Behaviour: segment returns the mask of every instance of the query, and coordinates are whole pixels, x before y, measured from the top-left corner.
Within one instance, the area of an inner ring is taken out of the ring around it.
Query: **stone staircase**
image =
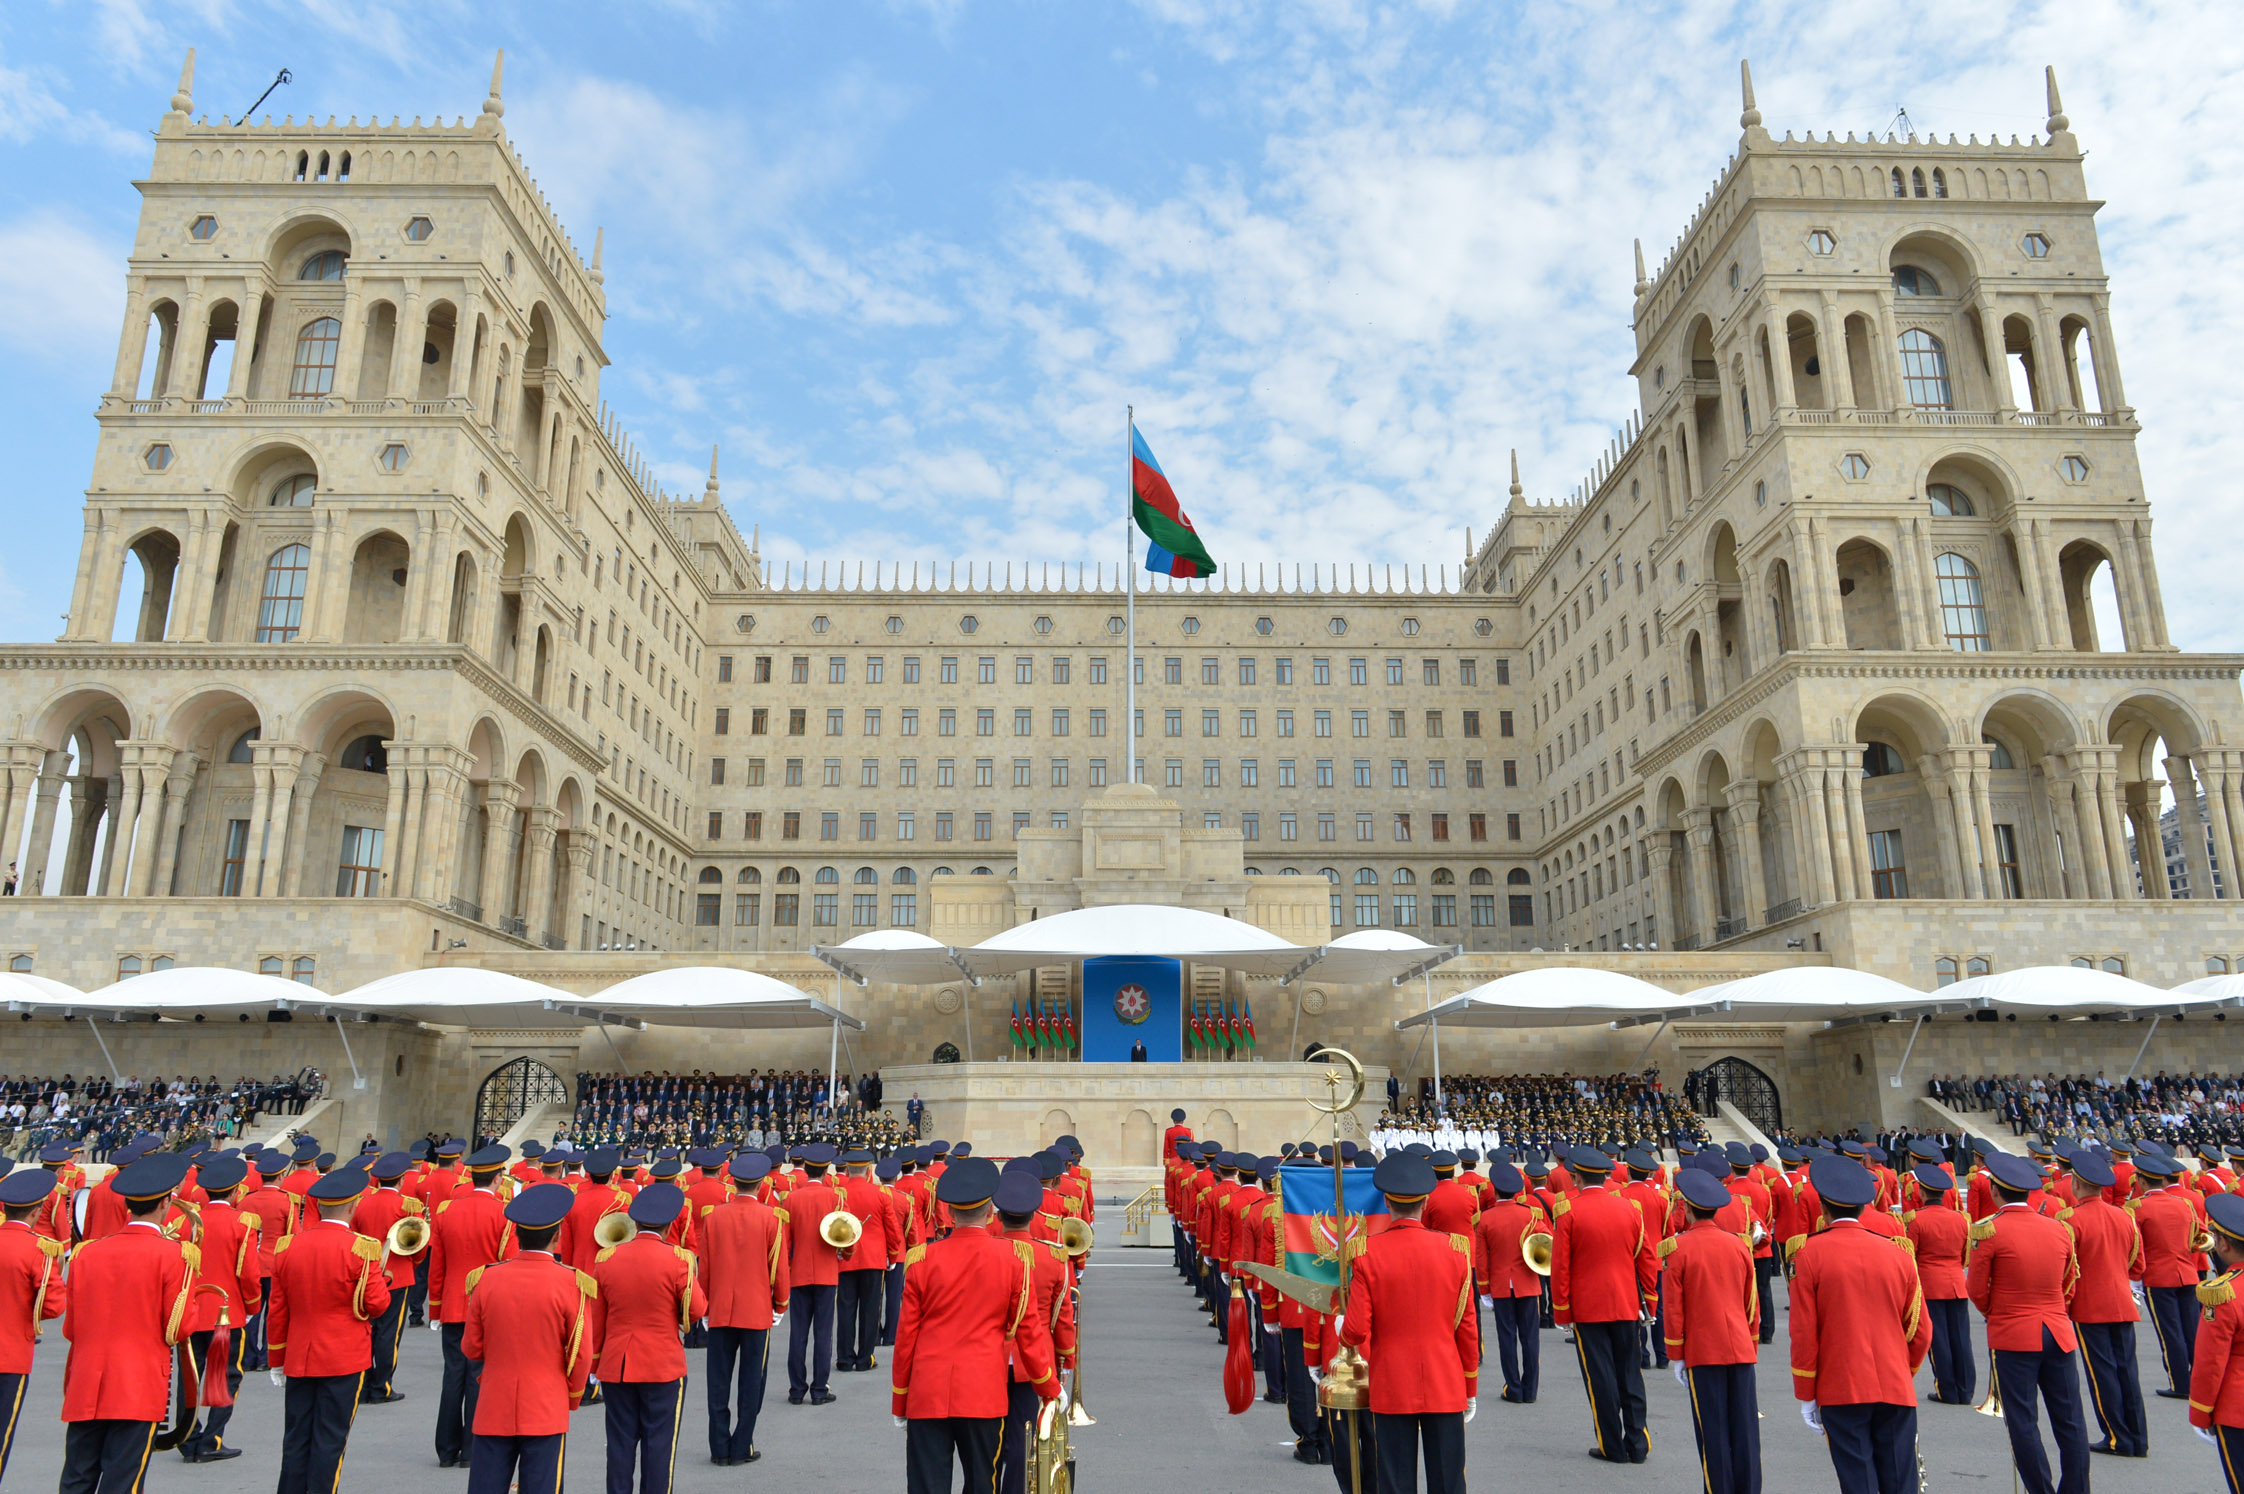
[[[2008,1126],[2000,1121],[1992,1111],[1965,1114],[1927,1096],[1919,1096],[1917,1102],[1929,1115],[1931,1129],[1949,1132],[1965,1132],[2003,1151],[2024,1156],[2027,1150],[2025,1137],[2011,1135]]]
[[[322,1117],[340,1105],[339,1096],[329,1095],[310,1104],[302,1114],[281,1116],[267,1114],[265,1128],[253,1138],[245,1136],[240,1143],[246,1147],[253,1143],[266,1147],[279,1147],[291,1131],[304,1131],[318,1136]],[[321,1137],[323,1144],[333,1151],[339,1138],[332,1136]],[[355,1153],[356,1142],[350,1148]]]

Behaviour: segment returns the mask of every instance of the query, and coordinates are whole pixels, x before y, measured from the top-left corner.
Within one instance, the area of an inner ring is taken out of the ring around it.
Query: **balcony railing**
[[[1734,937],[1747,931],[1749,921],[1742,916],[1716,920],[1715,939],[1719,941]]]
[[[2129,423],[2133,412],[2065,411],[1979,411],[1913,407],[1899,410],[1861,408],[1848,410],[1793,408],[1780,411],[1780,423],[1814,426],[1888,426],[1921,425],[1961,427],[2013,426],[2050,428],[2061,427],[2105,428]]]
[[[332,396],[295,397],[280,399],[247,399],[237,396],[212,399],[181,399],[166,397],[143,399],[110,399],[104,403],[134,415],[204,415],[293,416],[339,414],[372,415],[403,413],[428,416],[471,412],[474,402],[464,397],[447,396],[433,399],[381,398],[345,401]]]
[[[1765,911],[1765,924],[1774,924],[1798,915],[1805,910],[1802,899],[1794,898],[1768,907]]]
[[[526,918],[519,916],[508,916],[500,919],[497,926],[502,933],[519,938],[526,938],[527,934]]]

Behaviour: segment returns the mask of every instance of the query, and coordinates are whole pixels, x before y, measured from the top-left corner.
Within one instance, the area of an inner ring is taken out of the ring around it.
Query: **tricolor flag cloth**
[[[1190,578],[1213,576],[1215,565],[1143,437],[1131,426],[1133,518],[1148,540],[1145,568],[1157,574]]]
[[[1385,1198],[1374,1186],[1372,1168],[1347,1168],[1342,1171],[1343,1207],[1335,1207],[1335,1172],[1330,1165],[1286,1165],[1277,1169],[1283,1216],[1283,1270],[1337,1287],[1340,1283],[1342,1242],[1350,1259],[1361,1255],[1369,1236],[1384,1230],[1392,1221]]]

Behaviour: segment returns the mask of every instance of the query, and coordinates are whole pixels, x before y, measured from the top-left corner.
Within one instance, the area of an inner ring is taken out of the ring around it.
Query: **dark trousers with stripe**
[[[1755,1364],[1693,1366],[1686,1371],[1705,1494],[1760,1494],[1762,1479]]]
[[[416,1257],[413,1282],[406,1292],[409,1326],[425,1326],[427,1319],[426,1307],[429,1264],[429,1253],[424,1251]],[[269,1278],[267,1287],[269,1295]]]
[[[1577,1321],[1573,1326],[1586,1389],[1589,1396],[1599,1452],[1609,1460],[1642,1463],[1648,1454],[1645,1393],[1636,1344],[1637,1326],[1635,1319],[1615,1322],[1585,1323]]]
[[[710,1455],[713,1461],[724,1462],[744,1458],[753,1450],[755,1430],[765,1394],[768,1363],[768,1330],[713,1326],[708,1329],[706,1388]],[[738,1376],[737,1401],[732,1394],[736,1369]]]
[[[2122,1455],[2141,1456],[2148,1452],[2147,1421],[2137,1364],[2135,1324],[2131,1322],[2076,1323],[2089,1383],[2092,1405],[2100,1427],[2103,1443]]]
[[[1756,1257],[1754,1262],[1759,1303],[1759,1343],[1770,1344],[1774,1340],[1777,1317],[1773,1285],[1777,1269],[1773,1248],[1770,1255]]]
[[[2200,1310],[2193,1285],[2174,1287],[2148,1286],[2147,1295],[2170,1389],[2186,1393],[2191,1379],[2196,1331]]]
[[[1284,1362],[1288,1421],[1298,1444],[1320,1452],[1325,1446],[1325,1426],[1317,1404],[1317,1389],[1308,1376],[1302,1329],[1284,1328],[1280,1330],[1281,1352]]]
[[[4,1480],[8,1459],[12,1449],[16,1429],[29,1376],[25,1374],[0,1374],[0,1421],[0,1480]]]
[[[633,1494],[635,1471],[639,1494],[670,1494],[685,1390],[685,1378],[663,1382],[608,1382],[604,1388],[607,1494]]]
[[[514,1487],[522,1494],[561,1494],[564,1458],[564,1433],[535,1436],[475,1435],[470,1456],[467,1494],[509,1494]]]
[[[1655,1287],[1657,1294],[1653,1316],[1650,1321],[1642,1324],[1639,1331],[1641,1353],[1640,1365],[1650,1368],[1665,1368],[1669,1363],[1664,1329],[1665,1297],[1664,1284]]]
[[[915,1418],[908,1423],[906,1447],[907,1494],[950,1494],[952,1487],[951,1469],[954,1460],[963,1471],[963,1494],[995,1494],[997,1473],[1004,1437],[1004,1418]]]
[[[196,1428],[180,1446],[181,1455],[190,1461],[215,1452],[223,1446],[223,1435],[232,1418],[233,1406],[205,1408]],[[225,1352],[227,1356],[226,1377],[229,1394],[238,1393],[243,1376],[242,1362],[246,1346],[246,1334],[230,1330]],[[190,1335],[192,1358],[199,1369],[207,1366],[215,1335],[215,1331],[199,1331]]]
[[[480,1362],[467,1359],[462,1349],[465,1323],[443,1323],[441,1330],[443,1371],[435,1430],[435,1450],[441,1463],[455,1462],[468,1456],[481,1368]]]
[[[361,1390],[362,1372],[343,1375],[311,1377],[288,1376],[285,1383],[283,1436],[276,1494],[329,1494],[338,1487],[339,1473]]]
[[[1516,1403],[1532,1403],[1536,1398],[1539,1386],[1540,1296],[1493,1297],[1492,1314],[1495,1340],[1505,1389]]]
[[[2244,1494],[2244,1428],[2216,1425],[2212,1429],[2217,1440],[2220,1463],[2230,1494]]]
[[[833,1358],[834,1323],[837,1289],[836,1285],[803,1285],[794,1287],[790,1295],[788,1371],[790,1401],[800,1399],[806,1392],[823,1395],[827,1392]]]
[[[1364,1494],[1383,1488],[1379,1475],[1378,1417],[1369,1411],[1355,1412],[1324,1411],[1323,1415],[1333,1471],[1340,1494],[1358,1494],[1352,1478],[1352,1468],[1360,1464]]]
[[[1008,1384],[1008,1399],[999,1463],[998,1494],[1027,1494],[1027,1465],[1041,1403],[1032,1385],[1016,1380]]]
[[[880,1319],[885,1300],[886,1272],[881,1267],[841,1271],[836,1292],[836,1324],[837,1358],[845,1368],[871,1369],[880,1338]]]
[[[1278,1332],[1273,1320],[1267,1317],[1258,1296],[1252,1296],[1251,1306],[1264,1382],[1264,1398],[1276,1402],[1284,1399],[1286,1386],[1285,1369]]]
[[[1946,1404],[1965,1405],[1975,1403],[1977,1370],[1968,1297],[1927,1299],[1925,1305],[1931,1320],[1933,1333],[1930,1354],[1935,1383],[1935,1399]]]
[[[1371,1420],[1376,1424],[1377,1488],[1381,1491],[1416,1491],[1421,1451],[1425,1462],[1425,1488],[1428,1494],[1466,1494],[1463,1411],[1448,1413],[1372,1413]]]
[[[1844,1405],[1823,1405],[1820,1409],[1829,1452],[1842,1494],[1917,1494],[1920,1481],[1916,1464],[1916,1409],[1915,1404],[1859,1403]]]
[[[2005,1420],[2022,1489],[2028,1494],[2087,1494],[2090,1484],[2088,1441],[2079,1401],[2079,1381],[2074,1354],[2058,1348],[2049,1328],[2043,1327],[2040,1350],[1994,1350],[1993,1355]],[[2046,1403],[2059,1458],[2059,1470],[2054,1483],[2040,1434],[2038,1403]]]
[[[242,1362],[245,1373],[268,1369],[266,1335],[267,1310],[272,1296],[271,1277],[261,1277],[260,1307],[257,1312],[251,1315],[239,1331],[246,1342]]]
[[[904,1267],[899,1264],[889,1267],[885,1272],[884,1296],[879,1343],[884,1346],[893,1346],[900,1315],[904,1282]]]
[[[372,1325],[372,1365],[365,1378],[361,1393],[365,1399],[379,1399],[392,1395],[397,1362],[406,1321],[405,1292],[393,1292],[388,1306]]]
[[[67,1423],[59,1494],[140,1494],[157,1424],[153,1422],[100,1419]]]

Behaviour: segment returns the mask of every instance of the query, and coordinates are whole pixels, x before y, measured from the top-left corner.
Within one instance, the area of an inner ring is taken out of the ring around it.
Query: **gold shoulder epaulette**
[[[2225,1305],[2236,1297],[2233,1272],[2225,1273],[2211,1281],[2200,1284],[2195,1290],[2200,1304],[2209,1309]]]
[[[712,1204],[702,1206],[700,1213],[700,1217],[705,1218],[715,1211],[717,1205]]]
[[[1018,1259],[1025,1264],[1033,1264],[1033,1246],[1031,1242],[1024,1240],[1015,1240],[1013,1244],[1015,1253]]]
[[[464,1287],[465,1292],[472,1294],[479,1282],[487,1267],[482,1265],[470,1270],[465,1278]]]
[[[791,1217],[789,1211],[783,1207],[775,1207],[774,1211],[779,1221],[783,1226],[788,1224]]]
[[[596,1256],[596,1263],[604,1263],[613,1255],[618,1247],[614,1246],[608,1246],[599,1250]]]
[[[1907,1253],[1914,1257],[1917,1251],[1916,1242],[1905,1235],[1894,1237],[1894,1243]]]
[[[693,1251],[682,1245],[673,1245],[672,1248],[676,1256],[682,1261],[686,1262],[690,1267],[697,1264],[697,1259]]]
[[[586,1296],[595,1298],[599,1295],[597,1280],[589,1273],[580,1270],[575,1273],[580,1291]]]
[[[1571,1205],[1566,1195],[1560,1194],[1552,1202],[1552,1215],[1554,1219],[1571,1211]]]
[[[354,1238],[353,1245],[353,1252],[358,1258],[371,1262],[379,1262],[381,1255],[381,1243],[371,1238],[361,1235]]]
[[[262,1221],[259,1215],[246,1211],[240,1211],[237,1216],[246,1230],[255,1231],[262,1229]]]
[[[182,1241],[180,1247],[190,1273],[199,1272],[201,1261],[201,1253],[199,1247],[193,1243]]]
[[[1067,1257],[1066,1249],[1057,1242],[1047,1242],[1047,1247],[1055,1259],[1064,1261]]]
[[[1656,1255],[1661,1258],[1667,1257],[1676,1249],[1679,1237],[1672,1236],[1661,1241],[1656,1248]]]
[[[1996,1231],[1996,1220],[1994,1216],[1991,1216],[1972,1225],[1968,1236],[1974,1242],[1979,1242],[1993,1237]]]
[[[923,1244],[911,1247],[906,1253],[904,1263],[907,1267],[923,1259],[927,1252],[927,1247]]]
[[[2057,1217],[2061,1221],[2068,1221],[2073,1215],[2076,1210],[2072,1207],[2066,1207],[2061,1209]]]
[[[276,1256],[287,1251],[298,1237],[291,1235],[282,1238],[276,1242],[273,1248]]]
[[[63,1241],[43,1236],[36,1236],[36,1240],[39,1248],[44,1254],[51,1258],[61,1257],[66,1251],[66,1247]]]
[[[451,1207],[454,1200],[447,1199],[439,1203],[436,1211],[439,1216]]]
[[[1467,1234],[1453,1232],[1447,1236],[1451,1244],[1458,1252],[1469,1256],[1472,1252],[1471,1237]]]
[[[425,1213],[425,1206],[421,1199],[407,1198],[402,1201],[402,1212],[407,1215],[417,1216]]]

